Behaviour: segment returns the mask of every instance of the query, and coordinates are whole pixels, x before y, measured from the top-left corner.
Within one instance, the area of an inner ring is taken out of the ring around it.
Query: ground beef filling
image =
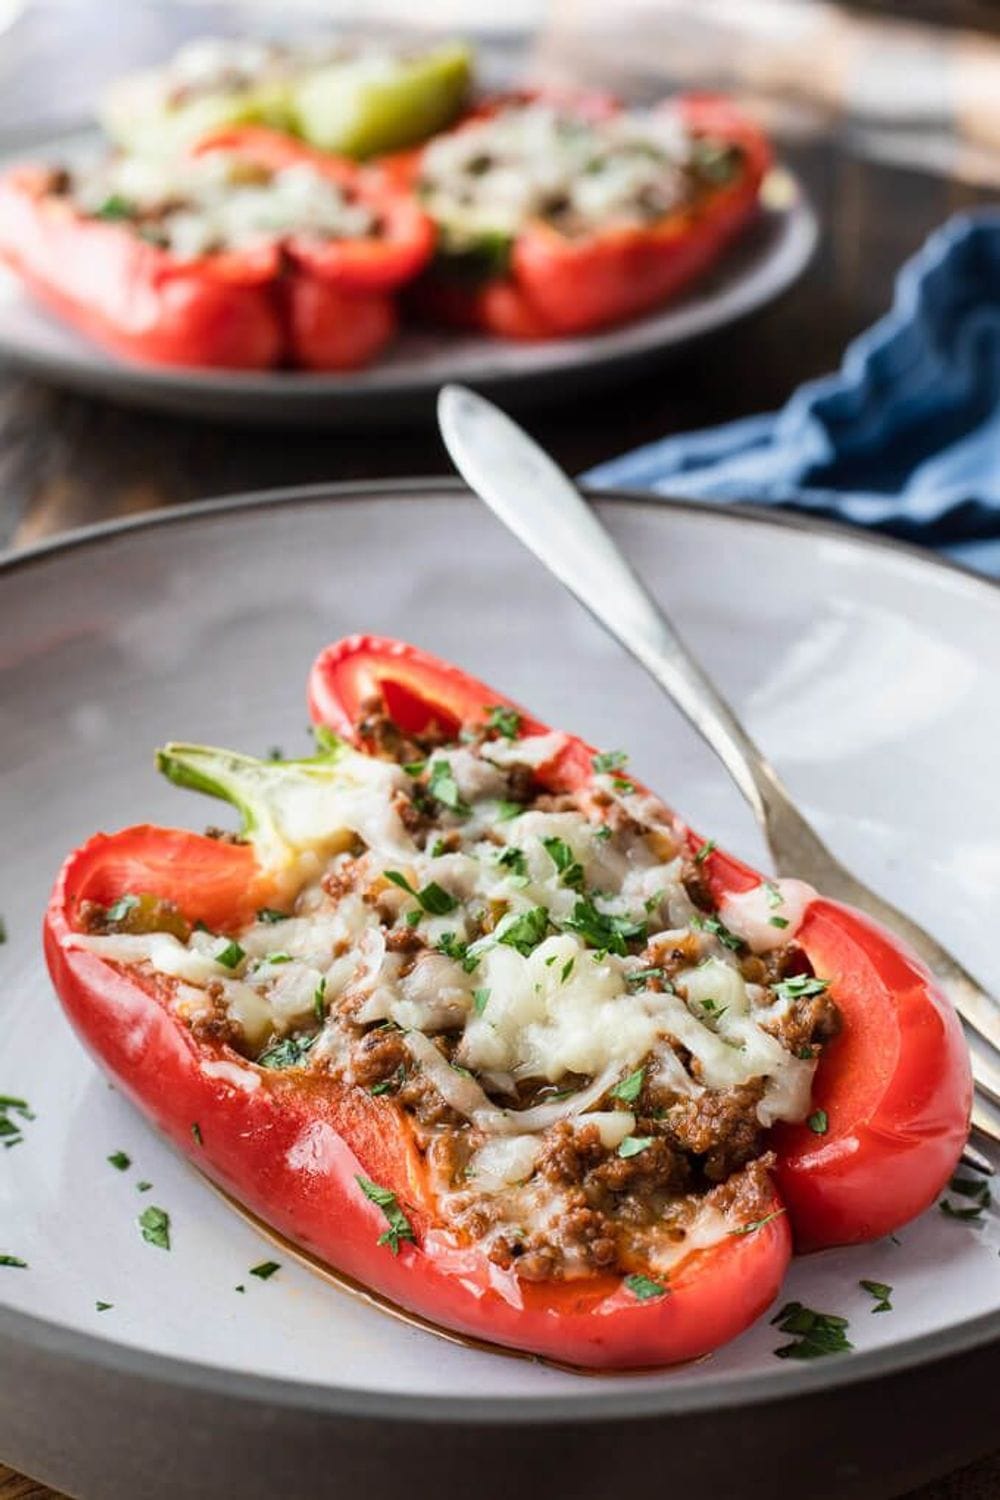
[[[626,1268],[650,1228],[681,1244],[696,1213],[707,1206],[749,1222],[766,1215],[774,1202],[766,1134],[756,1115],[764,1080],[687,1097],[648,1085],[629,1106],[636,1116],[634,1135],[650,1142],[640,1153],[625,1157],[603,1145],[596,1126],[561,1122],[542,1134],[534,1176],[558,1193],[562,1212],[539,1233],[507,1224],[502,1196],[478,1193],[466,1175],[472,1157],[485,1138],[474,1126],[455,1113],[413,1064],[401,1032],[389,1024],[362,1031],[352,1045],[351,1068],[355,1082],[380,1096],[390,1096],[411,1116],[434,1178],[454,1201],[453,1226],[463,1238],[483,1242],[492,1261],[528,1281],[560,1278],[570,1266],[598,1272]],[[367,752],[411,766],[454,742],[454,735],[435,722],[419,733],[401,733],[377,696],[365,702],[359,732]],[[826,993],[795,1000],[770,1029],[789,1050],[812,1057],[836,1032],[840,1017]],[[739,968],[747,982],[764,985],[812,972],[805,953],[793,943],[762,956],[740,952]],[[581,797],[541,790],[530,767],[514,765],[508,773],[510,799],[528,809],[546,812],[580,812]],[[664,970],[664,981],[648,981],[654,991],[696,961],[697,939],[693,933],[665,945],[653,939],[640,951],[643,962]],[[612,796],[592,788],[586,795],[587,813],[619,835],[640,836],[645,830]],[[440,832],[440,810],[424,804],[420,780],[416,777],[403,823],[433,832],[442,849],[458,848],[459,834]],[[714,913],[715,906],[704,865],[688,859],[680,877],[691,903],[701,912]],[[498,1101],[524,1109],[560,1092],[552,1085],[523,1084],[516,1099]],[[390,932],[386,938],[389,951],[414,955],[423,945],[417,933]],[[450,1059],[460,1037],[457,1033],[436,1038],[439,1050]],[[488,726],[463,737],[468,745],[498,737]],[[613,1108],[615,1100],[605,1098],[598,1107]],[[679,1056],[689,1067],[692,1060],[678,1047]]]
[[[701,1087],[699,1062],[678,1042],[672,1049],[691,1086],[669,1088],[650,1056],[642,1063],[642,1082],[627,1100],[609,1092],[591,1107],[604,1112],[626,1107],[636,1119],[629,1135],[644,1144],[630,1154],[603,1143],[599,1129],[581,1116],[541,1131],[529,1186],[557,1208],[525,1224],[512,1217],[505,1193],[477,1190],[473,1158],[488,1139],[472,1121],[452,1108],[413,1059],[404,1032],[391,1022],[359,1023],[360,998],[347,987],[331,1011],[342,1045],[336,1056],[307,1042],[296,1065],[317,1073],[344,1071],[354,1085],[406,1113],[447,1217],[460,1239],[481,1243],[492,1261],[528,1281],[633,1269],[643,1264],[644,1239],[682,1246],[695,1219],[709,1208],[748,1224],[768,1214],[773,1203],[766,1135],[758,1117],[765,1079],[725,1088]],[[405,765],[411,782],[395,794],[396,810],[417,841],[440,854],[462,849],[461,818],[434,800],[422,762],[457,743],[453,726],[432,723],[418,733],[400,731],[379,698],[364,703],[358,732],[366,752]],[[675,842],[667,829],[647,826],[598,785],[578,794],[541,789],[530,765],[516,764],[504,768],[505,796],[526,812],[581,813],[612,840],[655,839],[656,858],[668,862],[676,856]],[[330,902],[358,895],[377,915],[389,960],[400,979],[429,953],[424,934],[402,924],[387,883],[358,843],[320,881]],[[825,992],[792,997],[763,1026],[798,1058],[814,1058],[839,1029],[837,1008]],[[679,930],[633,941],[628,953],[656,972],[644,982],[653,993],[669,989],[674,976],[699,964],[701,934]],[[87,907],[83,923],[91,932],[183,931],[183,920],[169,904],[145,899],[122,910]],[[739,946],[734,958],[746,984],[766,987],[812,973],[806,953],[792,941],[761,956]],[[487,1075],[478,1079],[493,1104],[523,1110],[587,1087],[590,1076],[567,1075],[556,1085],[537,1078],[495,1087]],[[209,985],[207,1009],[191,1023],[197,1036],[243,1050],[238,1027],[228,1019],[220,987]],[[680,882],[697,913],[714,913],[714,902],[703,863],[690,859],[681,867]],[[436,1032],[432,1040],[446,1061],[456,1066],[462,1030]],[[469,933],[489,933],[503,913],[466,913]],[[497,738],[497,729],[487,724],[460,736],[467,748]],[[261,1056],[281,1038],[273,1036]]]

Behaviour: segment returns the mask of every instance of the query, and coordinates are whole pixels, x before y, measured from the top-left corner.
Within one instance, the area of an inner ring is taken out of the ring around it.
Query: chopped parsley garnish
[[[268,1047],[257,1059],[257,1064],[265,1068],[279,1070],[301,1066],[306,1055],[315,1043],[317,1037],[302,1037],[288,1036]]]
[[[626,778],[617,776],[612,778],[612,784],[615,790],[623,795],[630,795],[636,791],[635,783]]]
[[[628,753],[622,750],[614,750],[599,753],[592,757],[592,766],[594,771],[600,774],[613,772],[624,768],[628,761]]]
[[[204,1144],[202,1131],[198,1122],[193,1122],[191,1126],[191,1132],[195,1141],[199,1146]]]
[[[497,856],[497,864],[506,869],[511,871],[515,876],[527,879],[528,874],[526,857],[522,849],[512,845],[504,848]]]
[[[137,1222],[144,1240],[161,1249],[170,1251],[170,1223],[169,1214],[161,1208],[152,1205],[139,1216]]]
[[[738,1236],[748,1235],[757,1231],[787,1212],[783,1206],[760,1218],[729,1231],[731,1235]]]
[[[457,814],[467,816],[471,810],[461,797],[451,765],[446,760],[436,760],[431,763],[428,790],[434,799]]]
[[[612,829],[607,824],[601,824],[593,832],[594,838],[603,841],[609,840],[612,836]]]
[[[399,870],[385,870],[384,874],[385,878],[414,897],[425,912],[432,915],[445,915],[454,910],[458,904],[455,898],[437,883],[432,881],[418,891]]]
[[[699,1002],[702,1010],[708,1018],[718,1021],[729,1010],[727,1006],[720,1007],[716,999],[709,997]]]
[[[779,929],[785,929],[790,925],[788,919],[778,916],[772,916],[769,920],[769,925]]]
[[[690,920],[690,925],[698,930],[704,931],[714,935],[723,946],[732,951],[737,951],[744,946],[743,940],[735,934],[716,916],[703,916],[695,913]]]
[[[893,1289],[891,1285],[870,1280],[863,1279],[859,1281],[859,1286],[875,1300],[875,1306],[871,1308],[872,1313],[879,1313],[892,1310],[891,1296]]]
[[[426,768],[427,762],[425,759],[403,764],[402,768],[405,773],[414,778],[418,778]]]
[[[476,988],[473,993],[473,1005],[474,1011],[477,1016],[481,1016],[484,1012],[489,1000],[491,992],[489,988]]]
[[[269,1260],[261,1263],[251,1268],[249,1274],[262,1280],[268,1280],[281,1268],[279,1263]]]
[[[694,856],[694,862],[697,866],[703,864],[717,847],[715,841],[710,839],[704,842],[697,851]]]
[[[325,1002],[325,994],[327,981],[325,975],[321,977],[315,988],[313,998],[313,1009],[318,1021],[323,1022],[325,1018],[326,1009]]]
[[[400,1206],[394,1192],[375,1183],[358,1174],[356,1180],[365,1196],[380,1208],[388,1224],[388,1228],[378,1237],[377,1244],[387,1246],[393,1255],[398,1254],[400,1243],[404,1241],[415,1242],[412,1227]]]
[[[264,955],[263,964],[278,965],[293,962],[292,954],[284,951],[280,950]]]
[[[106,914],[107,920],[115,923],[123,921],[133,909],[139,906],[139,899],[137,895],[131,894],[124,894],[108,907]]]
[[[389,1078],[381,1081],[368,1089],[369,1094],[376,1097],[386,1095],[399,1089],[406,1080],[406,1065],[401,1063]]]
[[[435,944],[435,950],[451,958],[460,964],[466,973],[472,973],[478,965],[478,957],[469,951],[469,944],[463,942],[453,933],[444,933]]]
[[[850,1350],[854,1347],[846,1337],[848,1320],[840,1316],[813,1311],[796,1301],[785,1305],[772,1321],[772,1326],[778,1326],[781,1332],[792,1335],[796,1341],[779,1347],[773,1351],[777,1357],[800,1360],[810,1359]]]
[[[645,1078],[645,1067],[641,1066],[628,1075],[610,1090],[611,1096],[631,1104],[637,1100],[642,1090]]]
[[[7,1150],[23,1142],[23,1127],[20,1121],[33,1121],[35,1117],[26,1100],[12,1096],[0,1096],[0,1138]],[[12,1114],[20,1117],[20,1119],[11,1118]]]
[[[545,938],[549,924],[549,913],[545,907],[537,906],[519,914],[508,914],[495,930],[494,937],[497,942],[514,948],[526,958]]]
[[[563,965],[560,974],[560,983],[565,984],[571,976],[575,966],[575,957],[570,957]]]
[[[549,855],[562,879],[562,883],[571,889],[582,890],[584,879],[583,867],[576,861],[571,848],[563,839],[555,837],[541,839],[544,848]]]
[[[589,947],[627,957],[627,942],[637,940],[645,940],[647,933],[647,924],[640,920],[601,912],[590,898],[585,897],[576,901],[572,914],[564,920],[563,927],[578,933]]]
[[[269,762],[282,762],[285,758],[285,754],[283,748],[278,745],[272,745],[267,749],[266,758]],[[317,742],[321,749],[326,747],[321,743],[317,733]]]
[[[126,1171],[131,1165],[131,1159],[125,1152],[118,1150],[107,1157],[107,1162],[120,1171]]]
[[[631,1158],[644,1152],[653,1144],[653,1137],[646,1137],[626,1136],[621,1142],[618,1148],[618,1156],[625,1159]]]
[[[256,915],[259,922],[268,924],[272,924],[289,919],[289,914],[274,908],[264,907],[257,911]]]
[[[823,993],[828,987],[829,981],[809,975],[798,975],[775,983],[772,990],[780,999],[794,999],[811,997]]]
[[[503,705],[494,705],[489,708],[487,723],[489,728],[497,730],[502,737],[511,740],[517,738],[520,732],[521,716],[517,710]]]
[[[810,1130],[817,1135],[823,1135],[827,1133],[829,1128],[829,1120],[827,1112],[822,1109],[818,1109],[809,1115],[807,1122]]]
[[[666,980],[665,970],[661,967],[655,966],[650,966],[641,969],[629,971],[625,976],[627,985],[631,988],[641,988],[651,980]]]
[[[8,1254],[0,1254],[0,1267],[23,1268],[28,1268],[28,1263],[24,1260],[18,1257]]]
[[[502,799],[497,803],[496,818],[498,822],[509,821],[518,816],[524,811],[523,805],[510,800]]]
[[[150,1181],[142,1180],[136,1184],[136,1190],[143,1193],[151,1190],[153,1185]]]
[[[102,1312],[106,1310],[110,1310],[114,1305],[105,1301],[97,1300],[95,1303],[95,1307],[98,1312]]]
[[[667,1287],[641,1273],[629,1274],[624,1279],[624,1286],[640,1301],[650,1300],[667,1294]]]
[[[982,1222],[982,1215],[991,1204],[992,1199],[988,1182],[977,1179],[961,1177],[956,1174],[949,1183],[949,1191],[971,1201],[969,1206],[962,1207],[952,1203],[947,1199],[940,1200],[940,1209],[947,1217],[976,1224]]]
[[[764,882],[764,887],[768,906],[773,909],[784,904],[784,898],[778,886],[772,882]]]
[[[230,970],[235,970],[246,956],[243,948],[235,940],[231,939],[224,942],[223,946],[211,955],[215,961]]]

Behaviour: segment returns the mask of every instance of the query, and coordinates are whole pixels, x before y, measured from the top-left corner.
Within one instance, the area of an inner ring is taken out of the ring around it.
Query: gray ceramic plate
[[[766,208],[758,222],[710,278],[665,311],[600,335],[534,344],[517,344],[454,332],[405,330],[384,357],[367,370],[338,375],[180,370],[141,365],[109,355],[39,308],[9,272],[0,272],[0,356],[51,381],[141,407],[158,408],[211,419],[305,425],[363,425],[373,422],[422,418],[430,412],[437,389],[447,381],[463,381],[519,407],[558,394],[570,379],[579,390],[667,358],[689,343],[731,323],[771,301],[795,281],[809,261],[817,240],[817,220],[794,178],[779,169],[766,183]],[[84,128],[58,138],[18,144],[16,156],[76,162],[98,150],[95,131]]]
[[[156,779],[150,749],[172,735],[258,750],[306,747],[303,681],[312,654],[329,639],[359,628],[406,636],[462,664],[598,744],[632,746],[636,771],[733,850],[761,857],[747,813],[701,746],[633,666],[474,501],[454,486],[435,483],[349,490],[316,489],[191,509],[83,535],[7,562],[0,574],[0,785],[5,853],[0,900],[10,939],[0,951],[0,1093],[26,1096],[34,1110],[18,1149],[0,1152],[0,1252],[29,1262],[0,1268],[0,1456],[86,1500],[353,1495],[363,1482],[366,1500],[432,1491],[439,1500],[529,1493],[543,1464],[546,1493],[590,1498],[647,1486],[652,1473],[691,1499],[773,1497],[775,1473],[798,1476],[802,1496],[888,1496],[996,1441],[1000,1224],[971,1227],[932,1211],[892,1240],[797,1261],[785,1293],[849,1319],[853,1354],[802,1365],[773,1358],[780,1338],[766,1320],[710,1359],[671,1372],[593,1378],[443,1341],[344,1294],[280,1250],[281,1273],[263,1283],[246,1274],[270,1250],[108,1087],[65,1025],[43,970],[37,929],[49,884],[64,852],[94,830],[146,819],[200,826],[218,811]],[[836,850],[943,936],[987,981],[1000,982],[992,913],[1000,876],[1000,819],[992,748],[1000,738],[1000,592],[907,550],[779,518],[620,499],[607,517]],[[171,1213],[171,1253],[144,1244],[134,1220],[150,1201]],[[860,1278],[892,1283],[894,1312],[874,1318]],[[106,1161],[118,1149],[132,1159],[123,1173]]]

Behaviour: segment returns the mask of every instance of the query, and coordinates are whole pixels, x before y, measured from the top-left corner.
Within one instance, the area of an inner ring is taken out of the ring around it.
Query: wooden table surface
[[[674,367],[581,399],[570,389],[563,405],[537,411],[528,423],[569,469],[577,470],[658,436],[774,407],[802,382],[836,366],[847,341],[887,308],[896,269],[949,213],[996,196],[936,171],[866,158],[856,150],[849,125],[832,118],[783,145],[783,153],[804,179],[823,221],[822,247],[807,274],[779,305],[693,351]],[[415,429],[358,434],[256,430],[134,412],[57,390],[0,366],[0,546],[22,547],[70,527],[222,493],[285,484],[447,472],[443,451],[430,423]],[[96,11],[84,4],[72,12],[40,4],[22,19],[0,47],[0,132],[23,129],[37,112],[40,73],[65,79],[69,109],[111,72],[122,49],[136,48],[135,16],[116,10],[114,37],[91,25]],[[913,1494],[910,1500],[996,1500],[1000,1493],[1000,1454]],[[0,1466],[0,1500],[40,1500],[53,1492]],[[166,34],[192,21],[156,13],[159,35],[144,8],[140,47],[147,54],[167,45]]]

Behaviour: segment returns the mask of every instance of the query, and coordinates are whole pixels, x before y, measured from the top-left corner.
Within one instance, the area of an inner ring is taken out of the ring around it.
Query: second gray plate
[[[180,369],[139,364],[107,353],[40,308],[10,272],[0,270],[0,357],[52,382],[131,405],[232,422],[355,427],[384,422],[409,422],[429,416],[437,389],[449,380],[470,383],[520,409],[551,397],[571,379],[575,391],[664,360],[692,342],[736,321],[776,298],[799,277],[813,253],[819,232],[816,217],[796,179],[779,167],[765,183],[764,210],[758,222],[710,277],[665,310],[622,327],[590,336],[528,344],[505,342],[481,335],[410,328],[403,331],[386,355],[368,369],[341,374]],[[99,149],[95,130],[87,127],[18,147],[18,156],[76,162]]]

